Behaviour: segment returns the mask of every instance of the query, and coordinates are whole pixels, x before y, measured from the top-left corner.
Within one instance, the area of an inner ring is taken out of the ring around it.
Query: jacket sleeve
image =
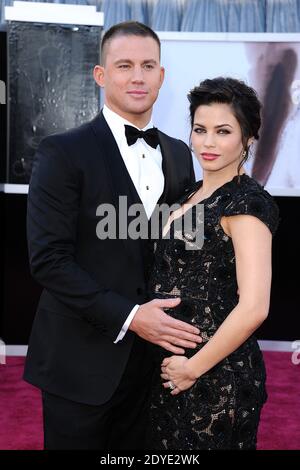
[[[55,136],[47,138],[41,143],[37,153],[32,173],[29,190],[27,213],[27,232],[30,268],[32,277],[60,302],[78,316],[94,325],[114,341],[129,314],[136,303],[98,284],[95,279],[76,262],[76,231],[79,209],[81,185],[81,176],[79,171],[56,142]]]

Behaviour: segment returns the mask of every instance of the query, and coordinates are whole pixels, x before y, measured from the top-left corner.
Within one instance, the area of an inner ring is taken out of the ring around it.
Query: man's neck
[[[131,124],[141,129],[145,128],[149,123],[151,120],[152,109],[144,113],[140,114],[124,113],[119,110],[114,109],[114,107],[105,103],[105,105],[108,109],[127,121]]]

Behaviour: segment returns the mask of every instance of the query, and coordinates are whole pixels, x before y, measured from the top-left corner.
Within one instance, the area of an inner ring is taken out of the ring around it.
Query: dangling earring
[[[247,155],[247,151],[246,149],[242,152],[241,156],[241,160],[239,164],[237,169],[238,175],[238,183],[240,183],[240,170],[245,159]]]

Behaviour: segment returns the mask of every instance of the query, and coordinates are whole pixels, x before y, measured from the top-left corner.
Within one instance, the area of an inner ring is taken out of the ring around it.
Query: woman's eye
[[[216,132],[221,135],[225,135],[230,134],[230,131],[226,129],[220,129]],[[194,132],[198,134],[206,133],[206,130],[203,128],[196,128],[195,127]]]

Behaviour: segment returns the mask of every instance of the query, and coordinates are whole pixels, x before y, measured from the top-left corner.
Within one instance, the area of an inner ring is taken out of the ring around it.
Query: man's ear
[[[105,70],[103,66],[97,65],[94,68],[93,73],[94,79],[98,85],[99,86],[103,88],[104,88],[105,84]]]
[[[160,74],[160,87],[161,87],[164,81],[165,75],[165,68],[163,67],[161,67]]]

